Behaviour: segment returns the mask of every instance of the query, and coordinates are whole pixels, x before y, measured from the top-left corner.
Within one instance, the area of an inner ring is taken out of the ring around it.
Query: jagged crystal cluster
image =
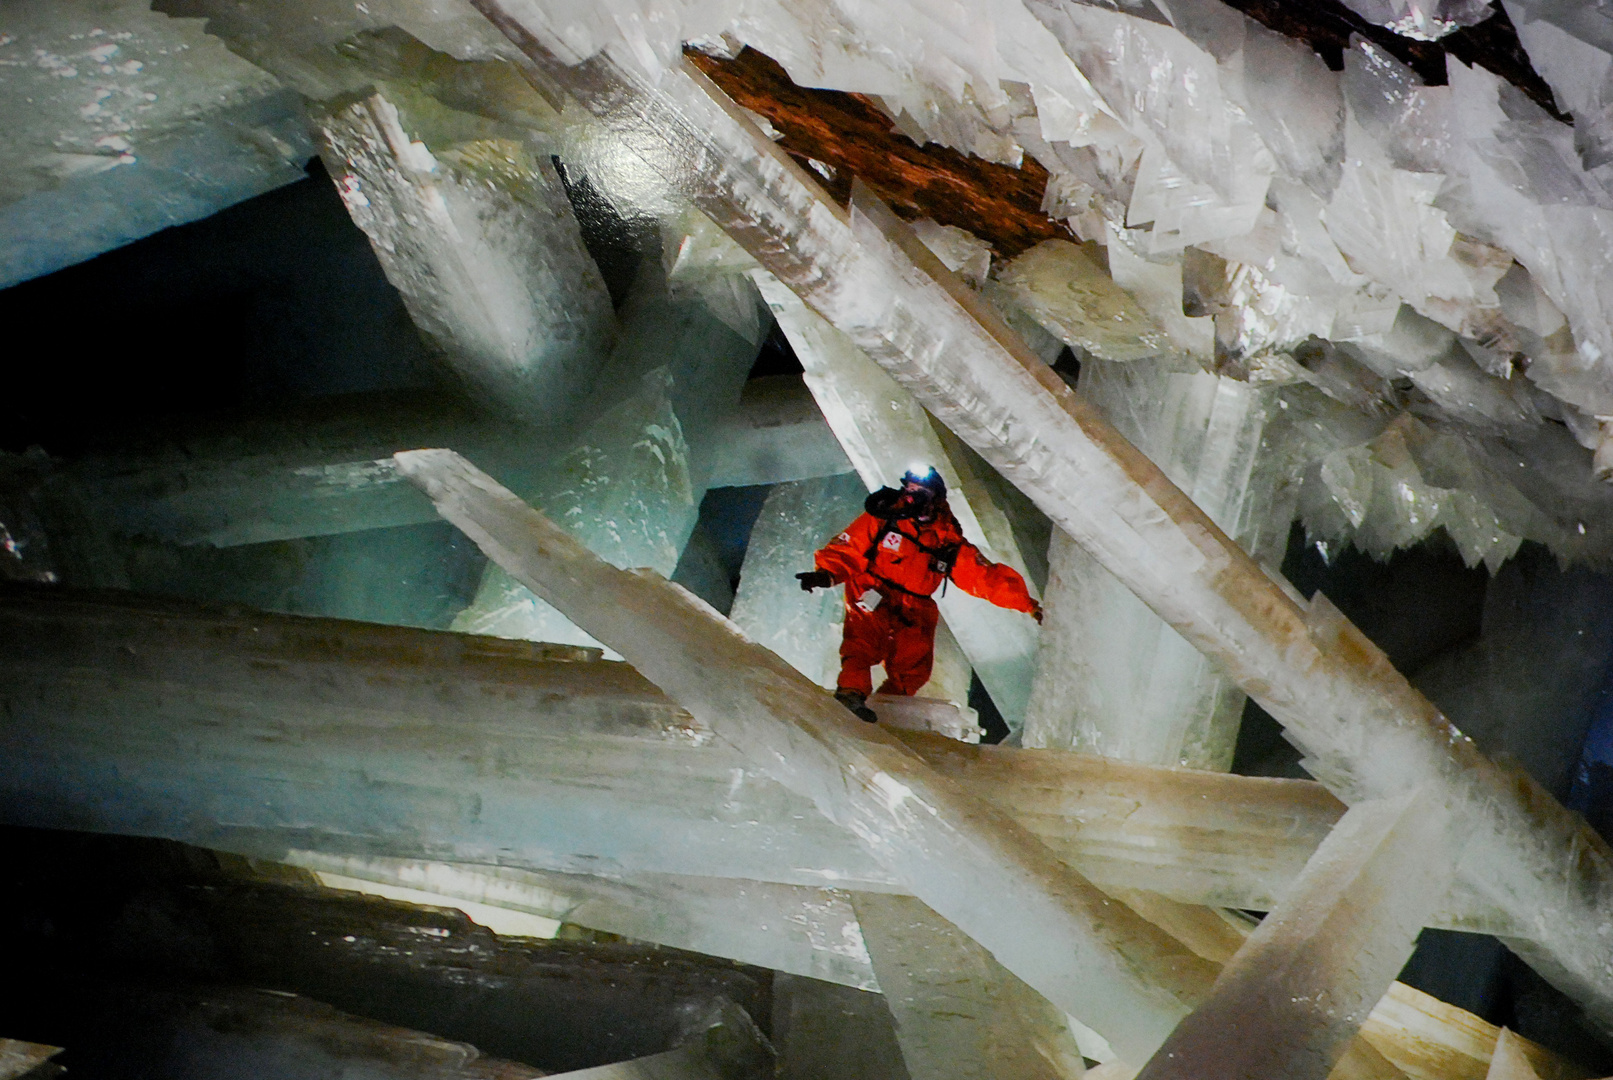
[[[1495,565],[1523,539],[1546,543],[1563,558],[1605,558],[1613,538],[1601,520],[1610,500],[1599,488],[1543,475],[1603,445],[1600,418],[1613,412],[1606,232],[1612,201],[1597,170],[1612,24],[1584,5],[1508,4],[1523,41],[1577,127],[1569,129],[1492,73],[1450,60],[1449,86],[1429,87],[1377,47],[1359,40],[1335,73],[1308,49],[1211,0],[1164,0],[1147,10],[1031,0],[1023,4],[963,4],[943,15],[928,4],[811,6],[687,4],[539,5],[550,48],[574,61],[603,49],[626,66],[664,68],[686,40],[728,54],[747,44],[779,60],[797,83],[868,94],[908,136],[1013,165],[1030,156],[1050,171],[1046,203],[1086,246],[1049,242],[993,270],[987,292],[1090,356],[1120,361],[1175,354],[1237,378],[1282,386],[1287,406],[1315,419],[1341,404],[1355,416],[1292,426],[1305,524],[1331,550],[1355,540],[1379,554],[1446,528],[1469,561]],[[1489,16],[1485,3],[1361,2],[1363,16],[1412,37],[1431,39]],[[1406,473],[1405,454],[1395,459],[1393,424],[1427,429],[1440,449]]]

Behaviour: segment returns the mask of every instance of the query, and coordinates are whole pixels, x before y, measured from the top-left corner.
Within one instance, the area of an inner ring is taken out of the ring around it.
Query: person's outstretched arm
[[[879,520],[866,513],[861,515],[845,530],[816,552],[814,559],[817,569],[812,573],[795,575],[801,580],[803,589],[821,588],[849,581],[866,572],[868,565],[868,552],[879,526]]]
[[[952,580],[965,591],[1001,607],[1026,613],[1041,621],[1041,609],[1039,603],[1031,596],[1021,575],[1010,566],[993,562],[981,554],[975,546],[966,541],[961,544],[952,573]]]

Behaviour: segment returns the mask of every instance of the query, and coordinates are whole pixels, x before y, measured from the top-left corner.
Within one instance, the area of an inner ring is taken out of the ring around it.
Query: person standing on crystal
[[[903,476],[901,489],[882,488],[867,497],[864,514],[815,554],[816,570],[797,574],[804,592],[844,584],[845,616],[836,699],[864,721],[876,722],[877,716],[865,703],[872,689],[871,667],[883,663],[886,677],[878,692],[911,697],[930,679],[939,614],[932,594],[950,580],[970,594],[1042,621],[1041,609],[1014,568],[987,560],[967,539],[947,504],[945,482],[934,468],[916,465]]]

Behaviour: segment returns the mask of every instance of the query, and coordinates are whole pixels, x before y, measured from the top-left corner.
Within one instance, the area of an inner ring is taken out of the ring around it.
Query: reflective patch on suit
[[[881,543],[882,547],[895,551],[899,551],[902,544],[902,538],[901,534],[892,532],[887,534]]]

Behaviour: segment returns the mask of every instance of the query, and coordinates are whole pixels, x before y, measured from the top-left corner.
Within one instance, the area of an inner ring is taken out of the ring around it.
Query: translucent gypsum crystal
[[[1180,253],[1150,259],[1130,250],[1131,239],[1126,230],[1116,230],[1112,226],[1106,231],[1109,239],[1106,248],[1110,270],[1116,284],[1127,290],[1169,337],[1172,350],[1207,365],[1214,363],[1215,331],[1213,318],[1204,316],[1190,318],[1183,313],[1182,258]]]
[[[1510,0],[1503,5],[1516,28],[1519,40],[1535,69],[1549,85],[1558,108],[1573,115],[1575,147],[1586,170],[1595,169],[1612,161],[1607,110],[1613,99],[1608,75],[1613,63],[1613,42],[1598,12],[1578,10],[1577,6],[1548,2]]]
[[[1533,389],[1526,381],[1499,378],[1482,370],[1462,351],[1454,351],[1431,366],[1410,376],[1412,383],[1452,417],[1464,421],[1478,431],[1524,433],[1544,422],[1532,398]]]
[[[1502,1028],[1500,1032],[1485,1080],[1540,1080],[1539,1074],[1535,1071],[1521,1045],[1522,1040],[1508,1029]]]
[[[64,1048],[6,1038],[0,1040],[0,1067],[16,1075],[25,1075],[61,1052]]]
[[[1362,1028],[1362,1036],[1413,1080],[1444,1080],[1455,1075],[1483,1080],[1494,1056],[1502,1030],[1480,1018],[1397,981],[1375,1007]],[[1547,1080],[1584,1080],[1584,1069],[1539,1045],[1514,1035],[1515,1045],[1519,1045],[1538,1075]]]
[[[764,334],[766,315],[747,276],[756,266],[755,260],[699,211],[689,207],[672,219],[662,222],[663,246],[662,265],[674,294],[698,296],[708,309],[741,336],[759,342]]]
[[[1460,832],[1449,811],[1423,790],[1391,799],[1364,801],[1351,808],[1325,839],[1292,886],[1223,969],[1212,995],[1181,1023],[1140,1072],[1140,1080],[1183,1076],[1240,1078],[1253,1075],[1285,1076],[1300,1080],[1325,1080],[1412,952],[1419,931],[1451,883],[1461,849]]]
[[[341,0],[300,0],[291,4],[241,4],[223,0],[156,0],[157,9],[205,19],[207,33],[222,40],[228,49],[266,71],[307,98],[325,101],[342,95],[359,96],[374,83],[376,54],[363,48],[364,38],[386,36],[395,28],[442,60],[474,61],[503,60],[514,51],[471,5],[456,3],[422,5],[409,0],[373,0],[361,8]],[[485,79],[487,65],[474,82],[485,98],[515,96],[527,101],[537,96],[518,79]],[[541,112],[553,115],[553,110],[541,105]]]
[[[887,883],[890,877],[802,801],[759,777],[623,664],[578,662],[598,653],[467,636],[265,614],[229,615],[171,601],[136,605],[71,605],[54,615],[33,605],[12,609],[18,630],[6,642],[39,641],[42,627],[77,627],[56,649],[8,650],[4,667],[7,701],[29,728],[8,729],[3,810],[10,823],[60,824],[67,807],[83,829],[162,836],[273,859],[288,848],[491,863],[579,872],[652,871],[812,884]]]
[[[777,1054],[777,1080],[833,1080],[852,1075],[868,1080],[909,1080],[885,997],[880,994],[780,972],[775,976],[772,1041]]]
[[[1539,491],[1530,474],[1519,470],[1520,462],[1498,459],[1490,440],[1455,431],[1434,431],[1405,412],[1368,441],[1324,451],[1308,469],[1300,495],[1299,512],[1310,534],[1329,543],[1353,543],[1381,558],[1414,543],[1443,526],[1470,566],[1483,562],[1494,572],[1516,552],[1523,539],[1537,540],[1562,553],[1587,550],[1587,536],[1562,520],[1566,515]],[[1581,516],[1601,525],[1600,515],[1589,517],[1589,502],[1579,507]],[[1605,544],[1605,534],[1600,527],[1594,540]]]
[[[206,603],[232,603],[265,610],[445,630],[473,596],[485,565],[484,555],[441,521],[263,544],[218,548],[205,545],[179,546],[146,539],[119,541],[113,548],[126,575],[128,587],[148,595],[184,598]],[[76,586],[94,585],[75,576],[69,583]]]
[[[965,281],[977,288],[983,286],[989,275],[991,260],[991,244],[956,226],[941,225],[927,218],[914,223],[914,229],[921,239],[949,269],[961,275]]]
[[[702,455],[709,464],[708,487],[745,486],[782,483],[852,473],[852,466],[825,420],[812,395],[798,375],[779,375],[748,379],[741,394],[739,407],[716,426]]]
[[[381,1080],[481,1080],[487,1076],[521,1080],[554,1075],[530,1066],[486,1056],[473,1045],[351,1014],[317,1000],[284,991],[241,986],[163,987],[160,979],[114,982],[64,972],[35,990],[27,1016],[51,1007],[79,1019],[66,1024],[79,1060],[103,1060],[118,1047],[139,1049],[148,1066],[165,1074],[201,1076],[270,1075],[299,1080],[332,1075],[355,1075]],[[93,1031],[74,1029],[93,1016]],[[691,1080],[711,1074],[690,1073]],[[9,1069],[6,1076],[26,1075]]]
[[[698,491],[710,486],[707,477],[720,467],[713,454],[721,449],[713,436],[740,408],[747,380],[768,329],[767,314],[756,291],[743,281],[725,310],[716,310],[702,293],[690,291],[665,277],[659,262],[652,257],[642,261],[620,313],[621,336],[601,376],[599,399],[592,408],[626,394],[642,377],[665,370],[669,397],[693,454],[691,473]],[[749,318],[740,319],[736,311],[743,306]]]
[[[1609,317],[1606,246],[1600,239],[1613,225],[1602,184],[1582,168],[1569,130],[1482,69],[1453,65],[1451,86],[1424,90],[1444,128],[1433,142],[1440,169],[1460,182],[1464,198],[1451,204],[1452,225],[1506,249],[1524,266],[1550,301],[1569,318],[1574,338],[1542,367],[1542,385],[1589,412],[1598,413],[1606,403],[1604,369],[1613,348],[1613,321]],[[1348,75],[1359,76],[1351,100],[1394,100],[1403,94],[1400,83],[1410,80],[1402,67],[1362,46],[1350,58]]]
[[[1249,119],[1283,172],[1304,182],[1309,188],[1325,196],[1335,184],[1343,154],[1344,106],[1337,73],[1330,71],[1318,55],[1302,43],[1251,21],[1245,22],[1242,55],[1244,97],[1247,101]]]
[[[896,1022],[896,1033],[912,1080],[931,1080],[959,1076],[1065,1080],[1082,1076],[1086,1069],[1063,1014],[996,962],[985,949],[914,897],[859,892],[853,901],[879,984]]]
[[[0,90],[0,108],[10,119],[0,137],[0,288],[89,258],[169,226],[197,220],[243,200],[300,179],[313,150],[303,124],[300,103],[265,72],[236,57],[204,33],[197,20],[170,18],[132,0],[103,4],[90,9],[26,0],[9,6],[0,59],[9,74]]]
[[[805,378],[832,429],[869,491],[892,483],[915,463],[933,464],[948,482],[950,505],[967,535],[990,559],[1006,562],[1024,574],[1027,565],[1006,515],[960,454],[949,452],[944,434],[912,396],[869,359],[854,343],[811,311],[769,275],[759,274],[755,279],[805,369]],[[1020,728],[1030,688],[1035,652],[1036,626],[1021,614],[1003,610],[950,586],[935,597],[946,623],[1011,730]]]
[[[1150,764],[1224,770],[1230,766],[1245,697],[1218,669],[1102,568],[1060,529],[1049,548],[1051,568],[1037,670],[1026,721],[1025,746],[1075,750]]]
[[[933,677],[916,696],[873,694],[867,700],[868,707],[874,711],[880,723],[897,730],[937,733],[965,743],[979,743],[985,732],[979,725],[977,711],[953,699],[947,700],[947,692],[935,685],[937,680]],[[967,699],[967,687],[963,687],[962,698]]]
[[[474,903],[506,908],[643,941],[720,957],[864,990],[878,990],[857,918],[847,892],[747,879],[644,873],[607,877],[490,866],[299,850],[288,853],[285,861],[311,870],[419,890]]]
[[[739,756],[621,664],[591,659],[592,651],[369,624],[213,608],[172,601],[21,594],[0,602],[0,676],[7,708],[4,812],[9,823],[153,834],[271,858],[290,847],[344,855],[497,863],[516,868],[587,873],[654,873],[887,889],[893,881],[804,803],[750,770]],[[1261,909],[1272,906],[1343,810],[1318,784],[1149,767],[1065,752],[971,746],[935,735],[901,734],[938,771],[985,797],[1105,888],[1151,889],[1182,903]],[[1454,898],[1438,925],[1503,934],[1517,931],[1471,890]],[[119,776],[112,789],[98,789],[93,777]],[[355,774],[378,782],[354,786]]]
[[[1360,145],[1377,146],[1353,119],[1346,126],[1350,154],[1322,218],[1331,237],[1356,270],[1391,288],[1420,313],[1463,333],[1484,325],[1479,312],[1500,307],[1493,287],[1511,264],[1510,258],[1478,262],[1460,257],[1471,245],[1460,243],[1446,212],[1433,205],[1445,178],[1440,174],[1398,170]]]
[[[607,640],[728,742],[855,835],[906,887],[993,952],[999,961],[1067,1011],[1083,1013],[1118,1047],[1132,1053],[1153,1046],[1191,1001],[1208,991],[1206,968],[1150,923],[1117,907],[1008,817],[941,777],[879,727],[859,723],[826,693],[768,651],[752,643],[708,608],[652,575],[623,572],[603,562],[450,451],[415,451],[399,456],[399,466],[429,493],[442,513],[603,640]],[[996,917],[1004,903],[1019,915],[1010,929]]]
[[[1390,328],[1380,333],[1357,336],[1339,347],[1385,377],[1389,378],[1423,371],[1449,356],[1457,342],[1456,336],[1451,330],[1420,315],[1409,306],[1401,305]]]
[[[141,448],[41,463],[40,497],[48,504],[85,503],[101,528],[114,534],[225,547],[438,521],[428,501],[395,475],[389,454],[411,446],[451,443],[519,493],[530,494],[555,445],[527,429],[475,415],[441,396],[363,395],[236,424],[227,431],[173,427],[141,433]],[[851,468],[809,394],[797,379],[754,380],[711,435],[707,456],[729,471],[712,477],[716,486],[773,482],[844,472]],[[40,509],[49,532],[50,505]]]
[[[1027,716],[1026,745],[1081,750],[1144,763],[1218,769],[1229,768],[1245,696],[1217,668],[1060,530],[1049,547],[1051,570],[1038,671]],[[1249,552],[1270,562],[1279,561],[1293,509],[1288,464],[1268,421],[1275,410],[1275,391],[1199,371],[1175,371],[1166,361],[1142,360],[1124,365],[1092,361],[1082,366],[1080,392]]]
[[[666,283],[657,261],[646,259],[620,314],[620,336],[584,413],[594,418],[570,449],[541,469],[529,490],[521,493],[606,559],[621,567],[647,567],[670,577],[694,526],[712,467],[710,450],[722,447],[713,437],[724,420],[732,419],[741,403],[741,392],[760,345],[760,329],[753,338],[738,333],[696,296],[681,296]],[[499,636],[594,645],[598,643],[494,565],[489,565],[475,600],[455,623],[456,629]]]
[[[1386,27],[1404,36],[1420,41],[1434,41],[1464,27],[1475,25],[1492,16],[1491,0],[1344,0],[1347,7],[1374,24]]]
[[[1174,27],[1099,7],[1035,4],[1032,12],[1049,28],[1122,125],[1159,149],[1182,174],[1231,203],[1260,202],[1272,170],[1272,159],[1242,111],[1224,92],[1216,59]]]
[[[615,336],[615,319],[603,279],[585,247],[570,205],[553,165],[513,139],[490,137],[450,141],[447,135],[434,137],[435,149],[421,139],[432,120],[411,115],[441,110],[427,97],[388,90],[317,115],[327,165],[355,223],[365,231],[389,279],[401,294],[415,323],[430,337],[469,392],[496,413],[543,428],[568,424],[594,383]]]
[[[780,484],[769,493],[750,535],[730,619],[751,638],[776,653],[818,685],[833,687],[839,670],[839,649],[844,612],[841,588],[803,592],[794,574],[813,569],[812,554],[859,515],[868,490],[854,472],[838,476]]]
[[[605,412],[588,427],[576,445],[542,472],[528,498],[565,523],[571,533],[614,564],[626,567],[647,567],[669,577],[695,524],[700,500],[690,481],[687,446],[670,400],[668,380],[662,369],[643,377],[636,394]],[[488,565],[474,601],[453,621],[455,630],[511,638],[592,646],[599,643],[493,563]]]
[[[1055,336],[1102,359],[1129,361],[1168,350],[1170,337],[1079,247],[1065,241],[1047,240],[1015,258],[998,274],[998,283],[1013,304],[1023,309]]]

